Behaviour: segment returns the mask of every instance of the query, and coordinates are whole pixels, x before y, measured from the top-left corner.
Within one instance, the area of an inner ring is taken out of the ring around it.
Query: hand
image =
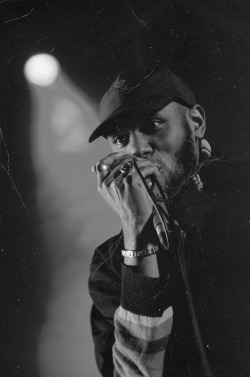
[[[119,214],[121,220],[124,233],[124,240],[127,236],[131,238],[138,236],[149,218],[152,212],[153,203],[139,175],[134,167],[126,174],[122,174],[120,170],[124,164],[135,159],[138,166],[142,174],[145,178],[150,175],[155,174],[156,178],[160,175],[157,166],[147,159],[132,156],[119,153],[112,153],[100,161],[95,166],[95,171],[98,171],[98,167],[103,164],[110,168],[97,174],[98,186],[98,190],[107,203]]]

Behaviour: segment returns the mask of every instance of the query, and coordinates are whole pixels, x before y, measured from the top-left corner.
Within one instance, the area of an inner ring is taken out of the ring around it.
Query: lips
[[[144,158],[149,161],[154,165],[155,165],[160,173],[162,166],[159,162],[158,160],[156,164],[156,161],[153,160],[148,158]]]

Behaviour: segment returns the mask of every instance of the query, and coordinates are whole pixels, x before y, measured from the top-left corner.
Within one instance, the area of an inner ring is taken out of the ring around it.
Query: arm
[[[113,369],[112,348],[114,341],[114,313],[120,304],[121,288],[121,257],[118,251],[123,247],[120,245],[119,240],[122,236],[116,236],[106,242],[96,249],[91,264],[89,282],[89,290],[93,303],[91,314],[91,327],[95,350],[95,355],[98,368],[102,376],[107,376],[109,377],[113,375]]]
[[[124,259],[125,264],[129,264],[129,267],[123,267],[122,278],[121,300],[120,305],[114,316],[115,332],[115,343],[113,349],[114,376],[131,376],[139,374],[143,376],[162,376],[165,350],[172,325],[172,310],[166,297],[167,281],[160,276],[156,255],[153,256],[131,260]],[[112,166],[110,170],[99,171],[97,175],[99,192],[110,205],[119,214],[122,224],[125,248],[135,250],[141,247],[146,247],[151,243],[155,244],[151,238],[151,234],[145,233],[148,224],[153,222],[150,218],[152,211],[152,202],[135,169],[125,176],[120,173],[120,165],[129,157],[123,156],[114,162],[118,155],[114,154],[102,160],[103,166]],[[153,174],[159,174],[157,168],[149,161],[142,159],[137,162],[144,177]],[[134,369],[135,365],[141,370],[137,373]],[[154,239],[156,234],[153,227]],[[99,306],[100,311],[104,310]]]
[[[167,279],[146,277],[135,273],[129,268],[123,265],[122,278],[122,287],[121,304],[115,313],[114,321],[115,327],[115,343],[113,347],[113,359],[115,368],[114,377],[146,376],[144,377],[162,376],[165,351],[169,336],[171,332],[173,317],[173,312],[168,299]]]
[[[96,360],[100,371],[103,376],[128,376],[136,375],[133,369],[135,365],[140,365],[142,376],[161,376],[164,357],[164,352],[172,324],[172,309],[169,303],[168,292],[168,273],[163,265],[163,251],[137,262],[137,267],[125,267],[120,252],[123,247],[123,241],[118,244],[117,238],[113,238],[96,250],[91,266],[90,291],[94,304],[91,315],[92,331],[95,347]],[[150,262],[150,258],[160,259],[159,264],[166,273],[161,277],[151,277],[143,276],[138,265],[142,262]],[[150,239],[155,241],[153,234],[154,229],[146,227],[146,234],[150,235]],[[136,337],[141,349],[133,347]],[[130,336],[125,338],[122,329],[124,327]],[[135,334],[134,330],[139,330]]]

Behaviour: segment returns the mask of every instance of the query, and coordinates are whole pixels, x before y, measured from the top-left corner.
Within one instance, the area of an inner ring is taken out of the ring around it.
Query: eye
[[[119,135],[115,135],[112,139],[112,143],[116,146],[121,147],[125,146],[128,142],[129,140],[129,136],[127,135],[121,134],[117,134]]]
[[[143,128],[143,132],[147,134],[153,133],[157,131],[158,131],[158,130],[162,124],[163,123],[162,120],[158,119],[152,119],[147,122]]]
[[[151,123],[154,128],[157,128],[162,124],[162,120],[161,122],[158,118],[157,120],[152,120]]]

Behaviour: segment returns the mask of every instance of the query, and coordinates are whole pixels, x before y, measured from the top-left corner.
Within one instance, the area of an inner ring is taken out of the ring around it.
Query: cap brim
[[[145,112],[153,110],[159,110],[166,106],[170,103],[174,101],[190,107],[181,100],[168,97],[164,97],[145,104],[145,102],[128,107],[121,106],[114,111],[111,115],[96,128],[89,138],[89,143],[93,142],[96,139],[101,136],[107,135],[108,131],[112,124],[116,119],[125,115],[129,115],[135,112],[138,114],[141,112],[145,113]]]
[[[89,139],[89,143],[93,142],[95,140],[101,136],[104,136],[107,132],[109,127],[110,127],[114,120],[118,118],[118,117],[128,113],[128,110],[123,108],[118,108],[117,110],[112,113],[110,117],[109,117],[98,126],[90,136]]]

